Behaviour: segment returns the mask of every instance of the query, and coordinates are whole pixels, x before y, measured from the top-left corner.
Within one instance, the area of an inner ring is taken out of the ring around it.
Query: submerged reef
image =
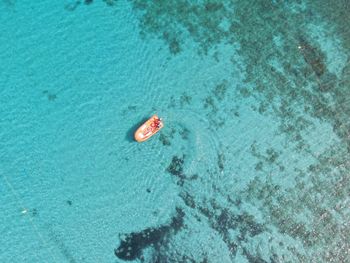
[[[170,146],[172,140],[179,136],[180,138],[184,140],[188,140],[190,135],[190,130],[186,127],[182,125],[178,125],[168,128],[168,129],[163,131],[159,136],[159,140],[161,141],[164,146]]]
[[[84,3],[88,5],[92,3],[94,1],[92,0],[84,0]]]
[[[145,229],[140,232],[136,232],[127,234],[124,234],[120,236],[121,241],[119,246],[115,249],[114,253],[118,258],[129,261],[143,258],[142,254],[144,249],[151,247],[155,249],[154,253],[157,254],[160,246],[166,246],[167,240],[171,235],[175,235],[179,231],[180,231],[184,224],[184,217],[185,215],[182,209],[176,207],[176,215],[172,218],[170,223],[161,226],[156,228],[149,228]]]
[[[336,75],[328,72],[325,64],[325,57],[323,53],[319,50],[311,45],[305,38],[301,37],[299,41],[299,45],[298,47],[302,54],[306,63],[310,65],[316,76],[316,79],[319,85],[319,90],[323,92],[329,91],[337,81]]]
[[[173,175],[177,176],[181,176],[183,173],[184,156],[182,157],[174,156],[170,164],[167,169],[167,171]]]
[[[275,133],[283,147],[273,147],[265,142],[266,138],[257,138],[246,153],[254,160],[251,168],[256,175],[238,192],[223,191],[213,178],[213,174],[218,178],[218,172],[208,169],[207,174],[201,174],[207,181],[197,180],[193,187],[198,189],[198,181],[203,182],[203,186],[211,185],[216,194],[211,198],[190,192],[187,188],[191,187],[184,173],[184,157],[174,156],[166,171],[178,178],[177,183],[183,186],[179,196],[198,221],[206,220],[211,229],[220,236],[226,245],[233,263],[238,253],[249,262],[347,262],[350,240],[344,233],[350,232],[348,195],[350,182],[350,104],[347,100],[350,96],[350,31],[345,25],[349,24],[349,5],[341,0],[337,0],[331,5],[325,1],[314,3],[310,1],[299,2],[261,1],[251,2],[234,0],[222,1],[198,1],[182,0],[175,3],[169,2],[131,0],[132,6],[137,11],[142,36],[161,39],[167,44],[171,55],[176,56],[187,48],[194,48],[200,56],[213,55],[217,58],[220,44],[238,46],[237,53],[230,58],[234,66],[239,63],[243,64],[242,68],[243,84],[238,85],[227,80],[220,82],[209,92],[203,95],[202,103],[207,119],[218,129],[225,126],[225,119],[219,117],[233,111],[232,117],[241,117],[237,109],[222,109],[223,104],[231,99],[230,92],[235,94],[234,100],[255,101],[251,108],[260,116],[272,118],[278,123]],[[337,140],[330,142],[318,151],[311,138],[319,125],[330,126]],[[218,154],[217,165],[224,177],[230,154]],[[259,220],[245,209],[252,206],[261,213]],[[333,52],[329,46],[333,47],[344,62],[331,61]],[[259,242],[266,244],[266,255],[259,255]],[[300,163],[288,161],[293,156],[298,156]],[[185,96],[179,106],[189,105]],[[177,104],[173,100],[171,106],[176,108]],[[321,36],[326,36],[326,42]],[[197,98],[191,97],[191,102]]]
[[[117,0],[103,0],[103,3],[104,1],[107,5],[111,6],[114,6],[117,2]]]
[[[184,162],[185,156],[183,155],[182,157],[174,156],[173,157],[171,162],[166,170],[167,172],[171,174],[177,178],[177,184],[181,186],[183,186],[184,182],[186,178],[185,173],[184,175],[184,170],[183,165],[184,167]]]
[[[228,34],[227,28],[221,24],[223,20],[228,18],[233,15],[233,11],[232,7],[227,6],[221,1],[213,1],[201,3],[197,3],[193,1],[182,0],[174,2],[164,1],[163,2],[153,1],[131,0],[134,9],[142,11],[142,16],[140,16],[141,34],[145,36],[149,34],[154,34],[158,36],[168,44],[169,50],[172,54],[176,54],[182,51],[183,46],[185,39],[189,35],[199,44],[201,53],[207,53],[212,46],[221,42]]]
[[[194,210],[197,214],[196,218],[199,221],[206,219],[212,230],[220,236],[226,245],[232,259],[233,261],[239,247],[244,247],[244,243],[247,242],[256,236],[266,231],[265,225],[261,223],[258,223],[254,216],[246,212],[236,213],[232,211],[229,207],[225,207],[220,204],[214,199],[207,201],[201,200],[197,201],[195,196],[194,196],[185,190],[180,193],[180,196],[184,202],[185,205],[193,211]],[[240,205],[240,200],[232,201],[231,205],[235,206]],[[232,235],[233,231],[237,234]],[[253,255],[249,255],[252,259]]]
[[[95,1],[93,0],[75,0],[65,5],[64,8],[68,11],[75,11],[80,4],[83,3],[86,5],[90,5]],[[116,5],[117,1],[118,0],[101,0],[109,6],[112,6]]]
[[[165,146],[169,146],[171,145],[171,141],[174,137],[176,130],[174,128],[170,128],[172,129],[165,131],[160,134],[159,139],[162,143]]]
[[[208,220],[212,228],[219,233],[223,240],[226,244],[229,251],[233,259],[238,247],[242,245],[241,243],[247,241],[248,236],[250,238],[260,234],[265,231],[265,227],[261,224],[256,222],[253,215],[251,215],[245,212],[241,214],[236,214],[232,212],[227,208],[222,207],[214,200],[210,200],[210,205],[205,207],[199,205],[199,210],[201,214],[205,216]],[[238,238],[234,237],[229,232],[233,230],[238,230]]]

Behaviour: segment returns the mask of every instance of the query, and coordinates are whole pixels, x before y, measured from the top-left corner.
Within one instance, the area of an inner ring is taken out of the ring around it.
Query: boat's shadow
[[[145,117],[143,118],[142,119],[142,120],[134,125],[127,131],[126,136],[126,140],[130,142],[135,142],[134,135],[135,131],[144,123],[150,118]]]

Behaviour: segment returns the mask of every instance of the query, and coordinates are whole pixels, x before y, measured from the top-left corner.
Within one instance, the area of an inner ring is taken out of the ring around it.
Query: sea
[[[350,4],[347,0],[256,0],[152,0],[0,0],[0,263],[42,262],[55,263],[114,263],[133,262],[156,263],[343,263],[350,262]],[[134,131],[154,113],[163,119],[164,128],[145,143],[134,142]]]

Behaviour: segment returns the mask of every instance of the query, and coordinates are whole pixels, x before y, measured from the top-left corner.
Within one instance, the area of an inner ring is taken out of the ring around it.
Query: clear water
[[[295,262],[350,262],[350,198],[350,102],[350,56],[349,3],[345,1],[249,1],[196,1],[50,0],[36,1],[1,0],[0,5],[0,173],[0,262]],[[132,140],[132,135],[139,122],[156,112],[164,119],[165,129],[146,143],[138,144]]]

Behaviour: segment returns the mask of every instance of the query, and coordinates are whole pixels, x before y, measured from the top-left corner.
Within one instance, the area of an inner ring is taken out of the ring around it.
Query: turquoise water
[[[350,198],[350,102],[350,55],[349,4],[345,1],[273,1],[176,1],[71,0],[57,1],[1,0],[0,5],[0,199],[1,205],[0,228],[0,262],[249,262],[350,262]],[[133,142],[133,133],[141,122],[156,112],[164,119],[165,128],[148,142],[140,144]]]

